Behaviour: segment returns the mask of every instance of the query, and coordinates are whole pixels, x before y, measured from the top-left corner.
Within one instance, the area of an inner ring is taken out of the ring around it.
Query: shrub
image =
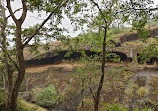
[[[59,101],[60,97],[57,93],[57,92],[54,85],[50,85],[43,90],[39,92],[35,92],[36,95],[35,96],[33,101],[38,104],[45,107],[52,107]]]
[[[137,92],[138,97],[142,98],[140,97],[146,97],[148,94],[148,89],[145,88],[145,87],[141,87],[137,90],[136,94]]]

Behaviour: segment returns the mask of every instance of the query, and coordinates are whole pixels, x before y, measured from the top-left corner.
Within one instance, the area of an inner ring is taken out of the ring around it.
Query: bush
[[[59,101],[60,97],[61,96],[58,96],[57,92],[54,85],[50,85],[43,90],[39,92],[35,92],[36,94],[33,101],[38,104],[45,107],[52,107]]]

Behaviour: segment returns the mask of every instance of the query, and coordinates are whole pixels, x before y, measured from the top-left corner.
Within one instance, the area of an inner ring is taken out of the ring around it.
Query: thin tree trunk
[[[11,93],[11,101],[8,105],[8,111],[16,111],[17,102],[18,94],[19,90],[25,75],[25,62],[23,52],[23,45],[21,35],[21,27],[26,17],[27,11],[26,0],[22,0],[23,11],[21,16],[18,20],[15,16],[12,10],[10,0],[6,0],[7,4],[7,7],[11,16],[14,21],[16,25],[16,44],[17,64],[15,62],[14,64],[17,69],[18,73],[17,77],[13,86],[13,88],[11,92],[8,93]]]
[[[84,106],[83,96],[84,90],[83,86],[84,88],[84,80],[86,79],[82,79],[82,84],[81,97],[81,102],[82,100],[80,111],[82,111]]]
[[[98,111],[99,104],[100,98],[100,94],[103,86],[105,71],[104,73],[105,67],[105,60],[106,46],[106,37],[107,33],[107,29],[105,26],[104,32],[105,30],[104,34],[103,47],[102,48],[103,52],[102,59],[103,57],[102,62],[102,72],[100,80],[98,89],[97,90],[95,102],[94,107],[94,111]]]
[[[25,62],[23,52],[23,48],[21,40],[21,26],[20,22],[19,25],[17,22],[16,27],[16,45],[17,57],[19,66],[18,75],[17,77],[14,85],[13,88],[9,88],[8,96],[9,96],[7,108],[6,108],[7,110],[5,111],[16,111],[17,102],[18,94],[19,90],[25,75]],[[8,80],[9,82],[11,78],[12,81],[12,75],[8,75]]]
[[[17,65],[15,62],[14,64],[16,67],[18,71],[18,75],[16,79],[15,83],[13,87],[11,98],[11,103],[9,104],[9,108],[11,108],[7,111],[16,111],[17,101],[18,93],[23,80],[25,75],[25,62],[24,58],[23,49],[32,39],[39,31],[43,26],[50,18],[56,11],[54,12],[53,10],[51,13],[42,23],[35,31],[30,37],[27,37],[27,40],[23,40],[26,42],[24,43],[22,43],[21,32],[21,27],[26,17],[27,11],[27,6],[26,4],[27,0],[21,0],[23,8],[23,11],[21,16],[18,20],[15,16],[12,10],[11,5],[11,0],[6,0],[7,2],[7,7],[10,14],[16,25],[16,47],[17,57],[16,57],[18,61],[17,60]],[[54,9],[55,10],[57,10],[63,6],[68,2],[68,0],[64,0],[64,2],[59,6]]]
[[[0,0],[0,4],[2,12],[3,19],[3,23],[1,29],[2,42],[1,43],[3,48],[2,49],[3,53],[6,48],[6,37],[5,30],[7,22],[6,21],[5,10],[3,6],[2,5],[2,1]],[[8,99],[7,92],[7,87],[5,78],[5,74],[3,74],[4,83],[5,95],[5,105],[7,108],[7,102],[8,104],[7,97]],[[7,58],[4,52],[2,56],[3,56],[3,61],[5,65],[4,67],[5,67],[7,71]]]
[[[13,92],[12,90],[11,102],[10,107],[11,111],[16,111],[17,102],[18,94],[19,90],[25,75],[25,62],[23,53],[23,49],[21,37],[21,23],[16,23],[16,46],[17,56],[19,67],[18,75],[16,79],[16,81],[14,85]]]
[[[5,72],[1,72],[3,73],[2,76],[4,89],[5,97],[6,99],[7,97],[7,88],[6,83]],[[7,100],[5,99],[5,111],[6,111],[7,105]]]
[[[12,86],[12,76],[13,72],[14,72],[12,67],[10,66],[8,58],[6,54],[7,53],[3,53],[3,60],[5,64],[6,74],[7,72],[7,83],[8,84],[4,83],[5,87],[5,111],[8,111],[9,110],[8,105],[10,104],[11,100]],[[5,9],[2,5],[2,1],[0,0],[0,6],[2,13],[3,19],[3,23],[1,29],[2,41],[1,45],[2,43],[2,51],[5,52],[6,52],[7,49],[6,44],[6,39],[7,41],[6,36],[5,30],[7,25],[7,19],[5,13]],[[5,75],[4,78],[5,80]]]
[[[14,72],[9,64],[7,64],[7,68],[8,82],[8,90],[6,94],[7,95],[6,98],[7,96],[6,100],[6,104],[5,111],[7,111],[11,108],[9,108],[9,104],[11,103],[11,101],[12,87],[13,89],[12,81],[13,83],[12,78],[13,72]]]

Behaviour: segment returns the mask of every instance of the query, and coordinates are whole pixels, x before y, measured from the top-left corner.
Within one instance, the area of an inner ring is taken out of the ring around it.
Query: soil
[[[26,72],[30,73],[41,72],[47,70],[48,70],[49,67],[65,67],[68,71],[72,71],[72,70],[74,66],[76,66],[80,65],[74,62],[73,63],[73,64],[69,62],[61,62],[63,63],[55,64],[42,65],[38,65],[30,66],[26,68]],[[131,66],[131,63],[118,63],[106,62],[106,66],[115,66],[113,67],[120,66]],[[150,69],[148,70],[152,69],[156,69],[155,70],[158,68],[154,66],[156,65],[142,65],[140,64],[136,67],[139,67],[137,68],[143,70],[146,69]],[[80,64],[81,67],[83,64]]]
[[[38,65],[30,66],[26,68],[26,72],[30,73],[41,72],[47,70],[48,70],[49,67],[63,67],[67,68],[68,71],[72,71],[73,67],[78,66],[79,66],[80,65],[76,63],[74,61],[73,64],[69,62],[61,62],[63,63],[55,64],[42,65]],[[109,66],[124,66],[127,64],[119,63],[115,63],[107,62],[106,65]],[[80,64],[81,67],[82,65],[83,67],[83,64]]]
[[[71,63],[62,63],[58,64],[53,64],[45,65],[41,65],[31,66],[26,68],[26,72],[31,73],[37,72],[41,72],[46,70],[50,67],[66,67],[68,71],[69,70],[72,70],[73,66]]]

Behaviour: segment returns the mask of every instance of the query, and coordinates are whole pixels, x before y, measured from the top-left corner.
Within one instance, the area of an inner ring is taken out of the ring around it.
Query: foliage
[[[158,43],[158,38],[154,40],[156,41],[152,43],[151,43],[147,46],[142,46],[140,49],[140,53],[138,57],[138,59],[139,57],[142,63],[149,61],[150,63],[151,58],[155,57],[158,58],[158,46],[157,41]]]
[[[146,16],[145,18],[143,18],[140,20],[133,20],[132,24],[133,26],[133,28],[132,29],[137,31],[138,32],[138,36],[143,38],[144,39],[145,39],[150,35],[148,30],[147,32],[145,28],[147,22],[146,18],[147,20]]]
[[[81,97],[84,92],[89,92],[91,96],[84,97],[83,95],[82,99],[84,106],[83,110],[86,107],[92,108],[93,110],[92,105],[94,105],[94,103],[92,103],[93,98],[95,91],[96,93],[96,88],[99,82],[99,78],[101,71],[100,72],[101,67],[98,54],[94,56],[88,57],[89,56],[82,57],[80,61],[76,62],[79,64],[73,71],[72,75],[75,80],[76,80],[75,84],[79,84],[76,86],[80,87],[78,89],[82,94],[81,93]],[[110,69],[106,68],[106,74],[103,86],[103,91],[112,91],[110,92],[114,94],[106,95],[107,96],[114,96],[110,99],[112,100],[106,100],[110,102],[110,101],[114,102],[115,100],[113,99],[117,99],[117,97],[121,91],[124,87],[124,85],[127,81],[126,77],[130,75],[129,74],[124,72],[125,68],[118,67]],[[92,100],[90,101],[90,104],[88,104],[88,100]],[[82,66],[79,65],[82,64]],[[102,95],[101,97],[103,97]],[[82,106],[81,104],[80,106]],[[105,95],[104,96],[105,98]]]
[[[57,93],[57,92],[54,85],[50,84],[52,85],[50,85],[43,90],[39,92],[35,92],[36,95],[35,96],[33,101],[38,104],[45,107],[53,107],[61,98]]]
[[[154,19],[154,12],[153,12],[149,10],[153,8],[153,6],[154,2],[151,0],[140,0],[142,1],[136,0],[134,0],[130,1],[121,1],[123,2],[120,7],[120,8],[123,12],[122,14],[121,12],[123,22],[127,22],[126,23],[132,26],[132,29],[137,31],[139,36],[140,38],[141,36],[144,40],[148,37],[146,36],[149,36],[149,33],[146,29],[145,31],[145,26],[150,23],[150,21]]]
[[[123,107],[119,104],[105,104],[104,107],[105,105],[104,110],[107,111],[127,111],[129,110]],[[141,109],[141,110],[136,108],[132,110],[135,111],[154,111],[154,109],[152,108],[145,107],[147,108]]]
[[[132,110],[135,111],[154,111],[154,109],[146,107],[146,108],[140,110],[135,108],[135,109]]]
[[[105,104],[104,110],[107,111],[129,111],[125,108],[124,108],[119,104],[114,104],[108,105],[110,104]]]
[[[23,12],[21,17],[18,21],[14,15],[16,13],[10,13],[16,25],[10,26],[13,30],[13,32],[7,32],[7,36],[10,34],[14,36],[11,40],[7,38],[7,42],[11,41],[14,45],[18,45],[14,48],[14,51],[10,51],[6,47],[7,53],[10,57],[14,56],[10,64],[15,66],[18,72],[17,81],[18,84],[14,84],[17,89],[13,90],[13,94],[18,94],[18,90],[21,84],[25,74],[25,61],[23,55],[23,50],[30,41],[33,40],[32,48],[31,52],[35,51],[38,53],[37,49],[40,42],[41,38],[45,39],[47,44],[48,43],[53,39],[49,39],[54,37],[55,35],[58,41],[60,37],[56,35],[61,35],[62,30],[57,26],[60,24],[63,17],[63,12],[70,18],[71,22],[75,24],[75,30],[77,30],[79,25],[83,27],[85,23],[89,24],[86,26],[90,29],[89,31],[92,36],[85,37],[72,39],[74,43],[69,46],[70,53],[66,56],[70,56],[72,52],[72,48],[74,44],[76,44],[75,48],[77,51],[81,48],[88,48],[87,47],[93,50],[97,50],[101,52],[99,47],[103,47],[105,49],[105,46],[110,46],[114,45],[110,44],[105,40],[104,46],[102,46],[103,39],[103,35],[108,38],[109,35],[102,28],[106,29],[110,27],[111,22],[119,18],[120,12],[125,12],[122,17],[124,22],[132,18],[132,24],[134,29],[138,31],[140,36],[148,36],[148,33],[144,33],[145,31],[144,27],[147,22],[149,17],[151,13],[147,11],[137,11],[137,8],[141,8],[146,9],[147,5],[153,4],[151,0],[140,0],[142,1],[134,0],[133,2],[114,0],[103,0],[102,2],[94,0],[90,0],[90,2],[86,2],[77,0],[70,0],[67,6],[67,0],[62,6],[63,0],[25,0],[27,1],[22,0]],[[29,29],[21,29],[22,24],[25,20],[27,9],[32,11],[36,10],[40,12],[40,11],[44,11],[52,16],[52,18],[44,19],[47,21],[39,25],[38,24],[34,27],[30,27]],[[54,87],[50,86],[43,91],[37,93],[35,100],[38,104],[46,106],[52,106],[49,104],[55,104],[58,99],[57,94]],[[83,74],[81,78],[83,80],[88,79],[86,74],[85,69],[81,69],[79,73]],[[49,24],[51,28],[49,29],[42,26],[50,19]],[[88,69],[96,74],[95,70],[94,65],[90,65],[94,67],[88,67]],[[90,58],[90,59],[83,55],[85,58],[85,62],[90,61],[95,57]],[[54,100],[50,99],[49,101],[50,97],[46,98],[52,94],[54,94]],[[98,82],[98,80],[94,77],[92,82]],[[104,58],[105,51],[102,58],[96,57],[99,60]],[[115,58],[115,55],[110,55],[111,59]],[[10,1],[8,0],[7,8],[12,7],[8,4]],[[49,50],[48,44],[44,49]],[[51,31],[55,32],[52,34],[47,34]],[[89,39],[93,42],[84,41]],[[78,18],[77,14],[80,16],[80,14],[84,14]],[[1,18],[1,24],[3,24],[3,20]],[[68,39],[68,44],[72,43]],[[83,46],[83,44],[87,44],[86,47]],[[30,6],[26,9],[26,5]],[[112,32],[117,33],[115,30]],[[65,7],[64,11],[62,7]],[[82,13],[86,10],[86,13]],[[16,28],[16,34],[14,31]],[[10,46],[7,43],[6,46]],[[103,64],[103,70],[104,68],[104,63]],[[103,77],[104,77],[104,70],[103,73]],[[91,5],[88,7],[89,3]],[[50,14],[52,12],[53,16]],[[15,99],[16,97],[18,95],[15,95]],[[41,29],[41,32],[38,31]],[[18,34],[15,36],[13,35]]]
[[[46,111],[46,110],[36,105],[29,103],[22,99],[18,99],[17,106],[17,111],[33,111],[31,110],[36,111]],[[0,89],[0,111],[4,111],[4,107],[5,97],[4,98],[5,94],[4,96],[4,90]]]
[[[54,31],[55,36],[60,34],[58,33],[62,30],[56,25],[59,25],[63,16],[62,14],[63,12],[63,7],[64,7],[68,6],[66,5],[69,0],[22,0],[18,2],[21,2],[22,8],[18,9],[14,12],[14,10],[12,6],[11,8],[12,2],[9,0],[1,0],[0,3],[0,7],[2,14],[0,14],[0,19],[4,19],[2,20],[1,21],[1,27],[2,33],[1,38],[1,46],[0,44],[1,50],[6,53],[2,55],[5,60],[5,67],[8,77],[8,94],[5,96],[10,95],[9,99],[5,99],[7,100],[6,105],[5,105],[8,111],[15,111],[16,109],[16,104],[19,90],[23,80],[25,76],[25,68],[26,64],[25,63],[26,61],[24,55],[24,48],[29,45],[29,42],[32,41],[34,46],[32,49],[38,53],[37,48],[41,39],[41,38],[45,38],[47,36],[46,42],[52,40],[47,38],[52,38],[53,34],[52,35],[52,36],[49,35],[47,29],[49,28],[45,28],[43,27],[49,20],[50,30],[48,31]],[[40,25],[36,24],[35,26],[28,29],[23,29],[23,24],[28,15],[27,14],[27,13],[30,9],[32,11],[36,10],[40,11],[44,11],[48,14],[47,18],[42,21]],[[18,73],[15,81],[12,81],[13,75],[14,75],[12,70],[11,72],[11,67],[14,67]],[[12,56],[12,54],[9,50],[8,46],[10,46],[6,43],[10,43],[10,42],[15,46],[10,49],[14,49],[14,53]],[[6,26],[8,26],[7,22],[9,17],[11,17],[14,23],[14,24],[9,27]],[[20,12],[22,12],[21,17],[17,19],[16,11],[22,10],[20,9],[24,9]],[[8,10],[9,12],[9,16],[7,17],[6,18],[5,14]],[[11,28],[14,30],[7,30],[7,28]],[[46,47],[45,49],[47,50],[50,48]],[[10,33],[12,36],[11,38],[9,35]],[[38,35],[39,36],[41,37],[39,39]],[[2,22],[5,21],[5,23]],[[42,30],[41,31],[41,32],[38,31]]]
[[[148,27],[157,27],[158,25],[157,20],[151,20],[148,24],[147,22]]]
[[[17,106],[17,111],[47,111],[45,109],[38,106],[25,101],[26,100],[20,99],[18,99]]]

